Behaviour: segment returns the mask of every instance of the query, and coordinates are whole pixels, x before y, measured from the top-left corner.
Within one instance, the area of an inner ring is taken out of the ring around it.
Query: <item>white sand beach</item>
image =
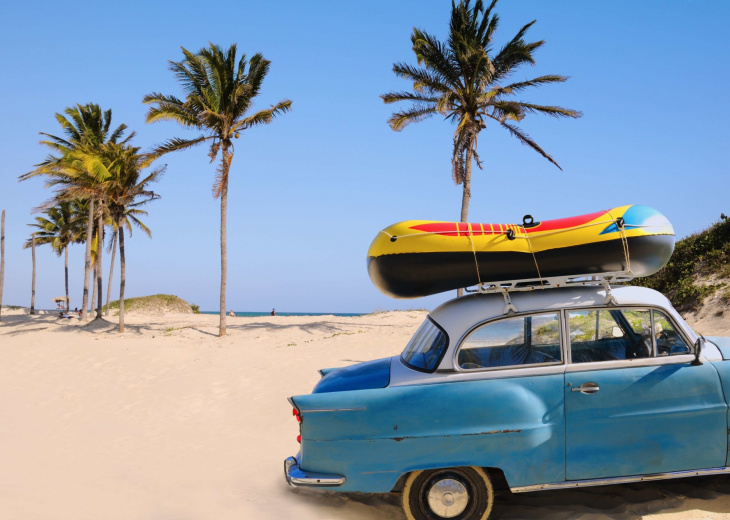
[[[229,337],[218,339],[216,315],[128,316],[126,333],[117,334],[113,321],[80,326],[78,320],[59,320],[52,314],[32,316],[4,309],[0,329],[0,514],[1,520],[155,520],[330,519],[347,520],[404,519],[397,495],[347,495],[289,488],[283,478],[283,458],[297,453],[297,425],[286,397],[310,391],[318,379],[317,368],[343,365],[398,354],[426,314],[422,311],[381,313],[358,317],[296,317],[228,318]],[[730,519],[730,477],[706,478],[504,496],[498,498],[494,518],[543,520],[654,519]],[[720,333],[711,323],[699,331],[709,335]]]

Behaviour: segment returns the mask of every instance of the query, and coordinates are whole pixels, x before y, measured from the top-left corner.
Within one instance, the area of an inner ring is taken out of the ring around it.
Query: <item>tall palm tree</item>
[[[112,229],[112,241],[108,249],[111,254],[106,302],[105,305],[104,316],[108,316],[110,311],[113,275],[116,255],[116,251],[118,248],[118,243],[119,231],[118,224],[110,220],[109,224]],[[130,207],[125,210],[121,221],[121,225],[128,230],[131,238],[133,231],[132,223],[141,230],[150,238],[152,237],[151,230],[138,218],[141,216],[148,216],[147,211],[137,209]],[[143,204],[149,201],[144,201],[139,203],[135,203],[134,206]],[[160,198],[155,194],[154,198]]]
[[[535,64],[534,53],[545,41],[526,42],[523,38],[535,21],[528,23],[498,51],[494,53],[493,40],[499,21],[498,15],[492,12],[498,0],[493,0],[485,10],[483,1],[460,0],[457,5],[453,0],[448,39],[444,43],[424,31],[414,28],[411,40],[419,67],[397,62],[392,68],[396,75],[413,82],[413,92],[392,92],[380,96],[386,104],[403,101],[412,102],[412,107],[393,113],[388,122],[392,130],[399,131],[409,125],[438,113],[457,125],[453,140],[452,163],[452,174],[455,184],[463,186],[460,222],[467,222],[471,188],[472,161],[482,170],[482,165],[477,150],[477,137],[490,120],[505,129],[522,143],[533,149],[559,168],[557,162],[517,125],[527,114],[539,113],[558,118],[562,117],[579,118],[581,112],[556,106],[543,106],[513,99],[514,95],[528,88],[567,81],[565,76],[546,75],[527,80],[511,82],[510,78],[522,64]]]
[[[36,234],[32,232],[31,236],[32,262],[32,288],[30,310],[29,314],[34,316],[35,312],[35,297],[36,275],[36,254],[35,250],[36,242]]]
[[[4,281],[5,253],[5,210],[2,210],[0,221],[0,320],[1,322],[2,308],[2,301]]]
[[[95,188],[96,184],[103,181],[101,177],[106,170],[100,166],[99,156],[102,146],[108,143],[127,143],[134,135],[134,131],[122,140],[127,127],[123,124],[111,131],[112,110],[102,111],[98,104],[90,103],[67,108],[63,114],[56,113],[56,119],[62,128],[63,138],[42,132],[47,139],[40,142],[51,149],[51,153],[30,172],[22,175],[18,179],[23,180],[40,175],[46,175],[49,179],[47,186],[57,184],[74,185],[78,188],[71,193],[65,192],[59,193],[45,205],[50,207],[60,200],[84,199],[89,201],[86,240],[83,300],[82,305],[82,318],[86,320],[89,292],[89,275],[91,268],[91,242],[93,235],[94,220],[97,213],[94,206],[99,192]],[[101,310],[99,306],[96,317],[101,318]],[[101,278],[99,274],[97,285],[101,285]]]
[[[160,196],[149,189],[149,185],[158,180],[166,167],[156,168],[142,177],[143,170],[150,166],[155,157],[145,154],[140,154],[138,148],[127,145],[107,145],[108,157],[112,158],[109,179],[105,186],[105,196],[113,226],[117,233],[120,255],[119,332],[124,332],[124,297],[126,282],[126,263],[124,233],[124,228],[127,228],[131,237],[133,224],[151,237],[150,229],[139,220],[140,216],[148,214],[140,207],[155,199],[159,200]]]
[[[182,86],[185,97],[184,101],[172,95],[153,93],[144,97],[143,103],[153,105],[147,113],[147,123],[165,120],[175,121],[184,127],[202,131],[201,135],[190,139],[174,138],[157,147],[153,153],[158,156],[169,152],[186,149],[210,140],[209,157],[213,163],[220,152],[221,159],[213,187],[213,196],[221,199],[221,226],[220,230],[221,260],[220,317],[219,336],[226,335],[226,296],[227,262],[226,226],[228,181],[230,168],[234,152],[233,139],[239,137],[239,133],[252,127],[270,123],[273,118],[290,110],[292,101],[285,100],[247,116],[269,70],[270,62],[257,53],[247,63],[245,54],[236,62],[236,44],[231,45],[227,51],[212,43],[195,54],[183,48],[184,59],[179,62],[170,62],[170,68]]]
[[[35,218],[36,222],[30,225],[38,230],[34,233],[36,245],[48,244],[59,257],[64,253],[65,259],[65,286],[66,308],[67,312],[70,306],[69,293],[68,254],[68,246],[73,243],[80,243],[85,240],[84,219],[79,201],[65,201],[44,211],[45,217],[41,216]],[[25,248],[32,247],[32,242],[30,238],[24,245]]]

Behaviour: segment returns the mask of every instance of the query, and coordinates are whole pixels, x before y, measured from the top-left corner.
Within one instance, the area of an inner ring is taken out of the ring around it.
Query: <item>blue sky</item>
[[[380,294],[370,282],[365,267],[366,250],[377,232],[393,222],[410,219],[458,220],[462,190],[450,180],[452,125],[436,117],[395,134],[385,123],[394,107],[382,104],[379,94],[411,87],[391,72],[393,62],[415,63],[409,37],[414,26],[445,37],[451,1],[285,2],[238,2],[207,4],[185,0],[176,2],[5,2],[0,9],[0,51],[3,67],[0,95],[6,100],[0,134],[4,159],[0,173],[0,209],[7,210],[5,304],[30,304],[31,252],[20,248],[33,218],[31,210],[51,195],[39,179],[17,184],[16,178],[45,157],[37,132],[58,133],[54,114],[75,103],[94,102],[113,110],[113,120],[138,132],[134,144],[146,148],[173,136],[189,135],[172,123],[145,124],[142,96],[153,91],[181,94],[166,61],[181,59],[180,45],[194,51],[211,41],[226,47],[235,41],[241,53],[261,53],[272,62],[257,109],[289,97],[294,109],[268,126],[246,131],[236,143],[229,197],[229,258],[228,307],[238,310],[368,312],[376,308],[432,308],[453,294],[397,301]],[[537,19],[527,37],[546,40],[534,66],[518,70],[515,80],[553,73],[572,77],[567,83],[525,92],[521,99],[582,110],[583,119],[562,121],[538,116],[527,117],[521,126],[561,164],[562,172],[498,128],[490,127],[478,137],[484,171],[475,171],[469,220],[476,222],[518,222],[528,212],[539,220],[569,216],[632,203],[654,206],[671,219],[679,238],[706,227],[728,212],[729,112],[726,27],[730,4],[723,1],[554,1],[502,0],[497,7],[502,22],[495,41],[499,47],[527,22]],[[129,296],[171,292],[212,311],[217,308],[219,280],[219,202],[211,196],[215,165],[209,164],[205,148],[165,156],[166,174],[155,187],[163,198],[148,207],[152,240],[137,232],[127,243]],[[44,247],[38,250],[37,308],[49,307],[51,298],[63,293],[63,260]],[[79,245],[71,250],[71,306],[81,302],[83,249]]]

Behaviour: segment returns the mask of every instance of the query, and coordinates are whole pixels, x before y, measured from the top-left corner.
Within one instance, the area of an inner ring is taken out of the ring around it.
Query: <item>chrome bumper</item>
[[[345,483],[345,477],[340,475],[319,473],[309,472],[305,472],[300,469],[298,457],[288,457],[284,462],[284,471],[286,480],[290,485],[297,486],[338,486]]]

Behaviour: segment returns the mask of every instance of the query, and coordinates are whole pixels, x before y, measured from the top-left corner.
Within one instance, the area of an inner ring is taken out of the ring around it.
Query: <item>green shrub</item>
[[[705,297],[713,293],[725,284],[698,286],[694,281],[696,277],[716,275],[722,278],[730,278],[730,219],[723,219],[703,231],[693,234],[678,241],[670,261],[659,271],[652,276],[634,280],[629,284],[633,285],[649,287],[665,294],[679,311],[696,310],[701,304]]]

